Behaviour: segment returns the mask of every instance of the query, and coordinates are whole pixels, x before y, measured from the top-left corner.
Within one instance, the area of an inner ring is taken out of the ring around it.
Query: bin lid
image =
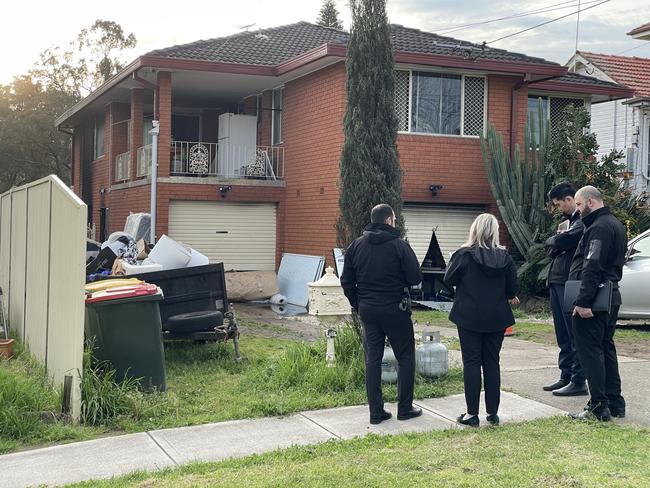
[[[89,304],[113,300],[133,298],[161,294],[159,289],[155,284],[142,283],[138,284],[116,287],[92,293],[86,296],[86,303]]]

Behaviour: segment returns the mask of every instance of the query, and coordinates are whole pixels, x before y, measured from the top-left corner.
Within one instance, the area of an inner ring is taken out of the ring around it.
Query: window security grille
[[[462,110],[463,114],[462,135],[467,136],[478,136],[483,134],[485,125],[485,98],[486,78],[477,76],[462,76],[463,106],[458,105],[455,109],[449,105],[450,100],[445,100],[446,108],[458,113]],[[395,110],[398,121],[398,132],[416,131],[414,123],[410,119],[413,115],[412,106],[417,105],[416,93],[411,94],[411,76],[417,76],[418,72],[413,72],[406,70],[395,70]]]
[[[584,107],[584,99],[566,98],[561,98],[551,97],[550,102],[550,124],[552,128],[558,126],[562,119],[563,111],[567,106],[572,105],[575,107]]]
[[[485,78],[479,77],[466,76],[464,79],[464,112],[463,135],[478,136],[482,134],[484,129],[485,84]]]
[[[398,131],[409,131],[409,108],[410,72],[403,70],[395,70],[395,110],[398,120]]]

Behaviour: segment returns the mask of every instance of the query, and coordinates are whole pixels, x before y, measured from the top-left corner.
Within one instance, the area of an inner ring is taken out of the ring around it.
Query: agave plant
[[[533,266],[546,265],[540,273],[540,278],[548,272],[549,261],[544,250],[543,242],[550,230],[552,219],[545,206],[547,184],[546,167],[546,157],[549,139],[548,123],[543,117],[540,108],[537,124],[532,118],[526,126],[523,156],[518,143],[514,147],[512,159],[502,137],[492,124],[488,124],[486,137],[481,136],[480,140],[484,163],[493,195],[496,201],[502,218],[508,229],[513,243],[526,262],[519,270],[520,274],[525,272]]]

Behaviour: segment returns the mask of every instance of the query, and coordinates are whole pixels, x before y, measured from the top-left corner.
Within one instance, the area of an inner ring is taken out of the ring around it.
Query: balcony
[[[116,155],[115,162],[115,182],[122,182],[127,181],[130,177],[130,151]]]
[[[171,144],[171,166],[170,171],[172,176],[215,176],[228,179],[251,179],[274,180],[282,179],[284,175],[284,148],[277,146],[237,146],[226,142],[218,143],[174,141]]]

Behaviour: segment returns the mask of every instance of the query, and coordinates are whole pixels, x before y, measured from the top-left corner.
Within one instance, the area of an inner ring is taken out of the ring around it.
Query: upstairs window
[[[542,120],[548,121],[551,141],[554,135],[554,129],[561,123],[564,108],[570,105],[577,107],[584,107],[585,103],[584,99],[576,98],[556,97],[552,97],[537,95],[528,95],[528,123],[534,123],[535,131],[535,142],[539,145],[539,131],[540,109]]]
[[[104,155],[104,120],[103,116],[95,118],[94,133],[94,142],[93,159],[97,159]]]
[[[398,120],[398,130],[404,132],[446,135],[477,136],[483,133],[485,127],[486,77],[430,72],[398,70],[395,73],[395,109]]]
[[[282,125],[283,94],[283,88],[273,90],[272,95],[272,145],[280,144],[283,142]]]

